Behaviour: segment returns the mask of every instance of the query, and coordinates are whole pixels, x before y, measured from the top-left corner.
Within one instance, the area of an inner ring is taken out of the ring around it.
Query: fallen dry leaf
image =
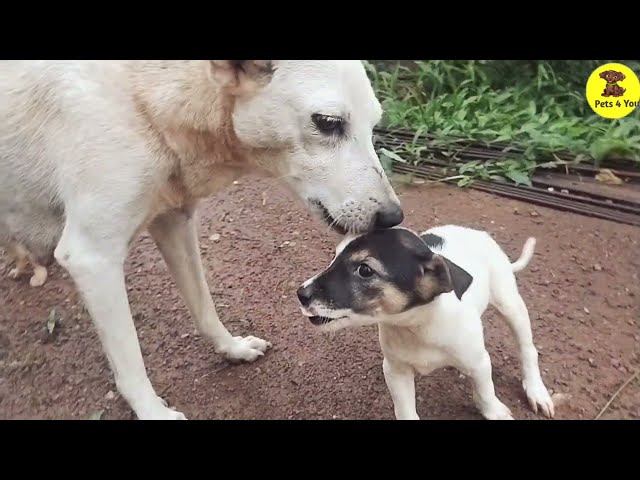
[[[52,334],[55,328],[57,322],[56,313],[55,309],[52,309],[50,312],[47,323],[47,329],[50,335],[51,334]]]
[[[620,185],[624,183],[622,179],[615,175],[612,170],[608,169],[600,169],[600,171],[595,177],[596,180],[602,183],[613,185]]]
[[[101,410],[94,412],[89,416],[89,420],[101,420],[101,418],[104,412],[104,410]]]

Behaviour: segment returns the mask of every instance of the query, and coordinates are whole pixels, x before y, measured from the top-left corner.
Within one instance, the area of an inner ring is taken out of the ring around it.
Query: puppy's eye
[[[368,265],[364,264],[360,264],[357,269],[357,273],[360,277],[365,278],[369,278],[373,276],[374,272]]]
[[[344,128],[345,122],[342,117],[325,115],[315,113],[311,117],[313,123],[318,130],[325,135],[344,134]]]

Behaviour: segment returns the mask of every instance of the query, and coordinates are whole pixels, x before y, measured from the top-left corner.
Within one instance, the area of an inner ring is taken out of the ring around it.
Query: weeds
[[[450,158],[460,177],[459,184],[466,185],[478,178],[528,184],[532,173],[542,166],[549,167],[559,163],[553,154],[561,150],[568,153],[578,161],[587,161],[598,167],[604,159],[623,158],[640,162],[640,108],[621,120],[602,119],[592,111],[585,98],[586,79],[596,67],[610,61],[470,61],[417,61],[404,65],[377,65],[369,61],[367,68],[385,112],[383,127],[411,129],[418,134],[429,133],[436,135],[442,154]],[[468,140],[489,145],[504,142],[520,148],[518,152],[508,152],[498,160],[486,162],[461,160],[457,155],[456,140]],[[416,143],[406,142],[403,146],[387,151],[384,160],[387,167],[392,159],[397,161],[412,157],[414,163],[420,163],[422,152]],[[623,61],[632,69],[640,75],[640,61]]]

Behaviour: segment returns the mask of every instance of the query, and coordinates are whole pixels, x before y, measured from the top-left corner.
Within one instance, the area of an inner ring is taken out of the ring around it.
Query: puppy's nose
[[[300,302],[303,307],[308,307],[312,300],[313,290],[311,285],[305,286],[307,287],[301,286],[297,291],[297,295]]]
[[[398,204],[394,204],[382,209],[377,212],[374,221],[374,228],[380,229],[384,229],[393,227],[400,224],[404,219],[404,213],[402,207]]]

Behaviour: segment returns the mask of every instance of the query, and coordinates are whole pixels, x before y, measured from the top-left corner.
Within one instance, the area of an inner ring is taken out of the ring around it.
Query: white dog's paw
[[[240,336],[235,336],[232,343],[219,349],[219,350],[228,360],[237,361],[242,361],[251,362],[255,361],[258,357],[263,356],[265,351],[271,346],[271,343],[259,338],[251,336],[244,337]]]
[[[136,413],[138,419],[143,420],[187,420],[184,414],[168,407],[166,402],[163,398],[158,397],[156,402],[152,405],[146,407]]]
[[[8,274],[8,276],[9,278],[14,280],[18,279],[21,275],[22,274],[21,270],[17,268],[12,268]]]
[[[38,274],[40,275],[33,275],[30,279],[30,285],[33,287],[40,287],[44,285],[46,281],[46,274],[45,276]]]
[[[514,420],[511,412],[509,408],[496,398],[491,404],[482,411],[482,415],[488,420]]]
[[[169,420],[187,420],[185,415],[181,412],[168,408],[166,413],[167,413],[166,417],[160,419]]]
[[[549,418],[553,418],[555,414],[555,409],[553,401],[541,378],[537,376],[537,378],[525,380],[523,382],[523,387],[529,403],[534,413],[538,413],[539,408],[545,416]]]

